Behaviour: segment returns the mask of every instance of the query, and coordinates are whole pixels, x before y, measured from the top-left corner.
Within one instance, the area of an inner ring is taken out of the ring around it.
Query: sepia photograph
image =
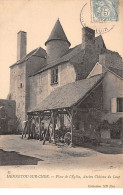
[[[109,188],[123,188],[123,43],[123,0],[25,0],[0,0],[0,98],[0,188]]]

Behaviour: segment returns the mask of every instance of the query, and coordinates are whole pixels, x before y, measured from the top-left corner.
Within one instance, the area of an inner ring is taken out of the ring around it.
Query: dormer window
[[[58,67],[54,67],[56,68],[52,68],[51,71],[51,86],[53,84],[57,84],[58,82]]]

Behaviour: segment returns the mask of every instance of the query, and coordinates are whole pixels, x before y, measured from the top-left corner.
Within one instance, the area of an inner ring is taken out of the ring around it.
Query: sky
[[[17,61],[17,33],[21,30],[27,32],[27,53],[36,48],[40,46],[45,49],[44,43],[48,38],[53,27],[58,17],[68,38],[71,43],[71,48],[78,44],[82,43],[82,26],[80,22],[80,12],[84,4],[86,3],[90,4],[90,0],[0,0],[0,84],[0,99],[5,99],[9,92],[10,76],[10,72],[9,67]],[[102,35],[107,48],[111,50],[116,51],[123,57],[123,47],[121,43],[123,43],[123,0],[119,0],[119,5],[118,9],[119,21],[116,22],[114,28],[110,31]],[[87,12],[85,14],[85,20],[88,16]],[[108,25],[112,25],[112,23],[108,23]]]

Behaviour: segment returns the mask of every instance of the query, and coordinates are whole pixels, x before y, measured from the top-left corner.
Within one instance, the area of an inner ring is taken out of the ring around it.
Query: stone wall
[[[26,112],[25,107],[26,101],[25,103],[26,97],[26,62],[24,62],[11,68],[10,73],[10,89],[11,99],[16,101],[16,115],[18,119],[20,122],[20,123],[26,119]],[[20,126],[19,128],[21,128],[21,123]]]
[[[47,63],[48,63],[57,59],[65,54],[69,49],[69,45],[66,41],[58,40],[52,40],[54,41],[50,41],[46,44],[47,56]]]
[[[41,58],[40,55],[40,48],[39,51],[35,54],[38,56],[31,56],[28,60],[17,65],[12,66],[10,69],[10,91],[11,99],[16,101],[16,115],[20,124],[19,125],[19,129],[22,129],[22,122],[26,120],[27,118],[27,110],[29,106],[30,99],[29,86],[29,75],[30,75],[35,72],[39,70],[41,67],[44,61],[44,58]]]
[[[111,123],[115,122],[121,117],[123,117],[123,113],[121,112],[112,113],[111,108],[111,102],[112,98],[114,98],[123,97],[123,80],[119,78],[113,74],[109,72],[107,72],[103,80],[103,115],[102,120],[108,120],[110,124]]]
[[[26,100],[25,104],[26,102],[25,108],[27,113],[27,109],[28,110],[30,105],[30,101],[35,101],[35,97],[34,96],[34,100],[30,100],[31,96],[30,95],[30,93],[33,86],[35,91],[36,90],[39,90],[40,91],[39,85],[33,85],[35,84],[33,82],[31,87],[30,84],[30,78],[29,76],[33,74],[39,70],[40,70],[43,65],[44,61],[44,58],[39,57],[35,56],[33,56],[27,61],[26,70],[26,79],[27,77],[26,82],[26,98],[25,102]],[[37,86],[37,89],[35,89],[36,86]],[[40,50],[39,53],[40,55]],[[37,54],[38,56],[38,53]]]
[[[29,105],[29,110],[33,108],[37,105],[44,99],[55,89],[58,87],[65,85],[68,83],[75,82],[76,76],[76,74],[73,65],[72,65],[69,63],[64,63],[63,65],[59,65],[58,68],[58,84],[51,85],[51,69],[45,71],[41,73],[31,77],[29,77],[29,92],[30,96]]]

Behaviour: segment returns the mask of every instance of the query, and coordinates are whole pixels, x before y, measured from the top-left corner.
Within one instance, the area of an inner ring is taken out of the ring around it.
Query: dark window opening
[[[22,88],[22,83],[20,83],[20,88]]]
[[[58,67],[51,69],[51,84],[57,84],[58,82]]]
[[[123,98],[117,98],[117,112],[123,112]]]

